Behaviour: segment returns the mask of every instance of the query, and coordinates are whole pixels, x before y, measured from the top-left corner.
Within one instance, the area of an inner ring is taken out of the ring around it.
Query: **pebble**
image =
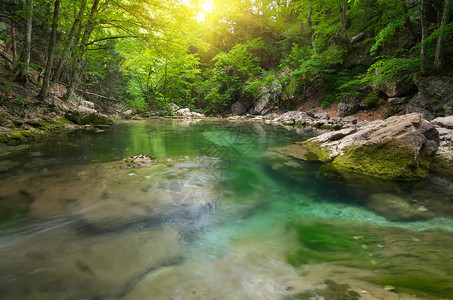
[[[394,291],[396,288],[394,286],[390,285],[386,285],[384,288],[384,290],[389,291]]]

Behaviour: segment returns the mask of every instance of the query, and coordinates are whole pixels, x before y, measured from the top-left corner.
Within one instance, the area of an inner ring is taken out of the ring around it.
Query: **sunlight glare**
[[[205,0],[202,5],[202,9],[203,13],[207,13],[212,12],[213,0]]]
[[[213,0],[207,0],[203,1],[200,8],[201,8],[201,12],[200,10],[197,16],[196,19],[198,22],[202,22],[206,20],[206,15],[211,12],[212,12]]]

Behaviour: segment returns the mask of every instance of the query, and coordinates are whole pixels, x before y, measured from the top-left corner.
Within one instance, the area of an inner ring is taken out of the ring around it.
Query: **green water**
[[[350,174],[336,174],[315,164],[271,159],[265,153],[268,149],[307,139],[319,133],[310,129],[290,129],[275,125],[210,121],[197,122],[152,120],[114,125],[113,131],[76,133],[37,144],[0,162],[0,298],[8,299],[453,299],[453,216],[451,190],[437,181],[398,183]],[[429,219],[409,222],[393,221],[367,208],[366,204],[372,194],[397,196],[432,214]],[[118,163],[122,158],[143,154],[159,158],[159,163],[147,168],[125,169]]]

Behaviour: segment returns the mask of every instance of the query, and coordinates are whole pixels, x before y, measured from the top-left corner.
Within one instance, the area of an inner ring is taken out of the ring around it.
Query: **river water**
[[[206,121],[149,120],[115,125],[113,130],[66,135],[38,144],[0,161],[0,299],[453,299],[453,226],[452,191],[438,180],[413,183],[395,182],[326,170],[315,164],[280,159],[268,155],[270,148],[305,140],[320,133],[314,129],[286,128],[276,125]],[[405,199],[410,206],[431,215],[426,220],[406,221],[392,220],[367,208],[366,202],[377,197]],[[119,161],[142,153],[159,159],[157,164],[142,168],[127,168]]]

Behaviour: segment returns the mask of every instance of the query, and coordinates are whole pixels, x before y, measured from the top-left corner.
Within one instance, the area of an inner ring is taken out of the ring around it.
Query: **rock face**
[[[246,107],[241,102],[237,101],[238,102],[233,103],[231,109],[232,114],[235,115],[242,115],[246,113]]]
[[[338,115],[339,117],[343,117],[351,115],[358,111],[360,107],[360,101],[361,103],[360,96],[358,95],[347,95],[342,98],[338,105]]]
[[[256,102],[254,106],[249,113],[253,114],[257,114],[264,115],[269,109],[276,101],[278,96],[281,92],[282,90],[282,86],[280,82],[276,81],[274,81],[271,85],[270,87],[262,87],[261,90],[262,98]]]
[[[426,177],[431,162],[439,146],[439,133],[433,125],[427,121],[419,114],[410,114],[408,115],[391,117],[385,120],[380,120],[367,123],[361,123],[349,128],[326,133],[299,144],[309,150],[307,160],[312,160],[315,155],[319,161],[332,163],[333,167],[391,179],[404,180],[418,180]]]
[[[440,139],[440,143],[438,151],[431,166],[431,168],[434,172],[443,176],[444,177],[449,177],[449,181],[453,181],[453,116],[435,118],[432,122],[436,127],[439,133]]]
[[[414,76],[414,82],[420,92],[410,101],[406,111],[407,113],[416,112],[422,113],[426,119],[431,120],[437,117],[453,114],[453,84],[450,77],[446,76],[438,76],[430,77]]]
[[[408,81],[404,78],[401,78],[391,82],[387,82],[380,85],[377,88],[391,98],[405,96],[416,90],[416,87],[413,81]]]

